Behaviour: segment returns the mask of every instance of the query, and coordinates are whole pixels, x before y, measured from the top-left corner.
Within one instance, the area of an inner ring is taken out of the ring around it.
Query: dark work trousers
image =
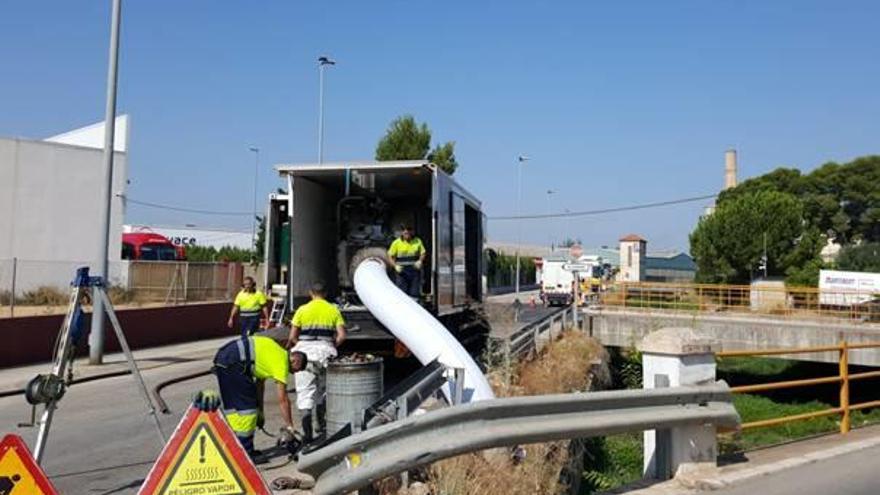
[[[421,294],[421,270],[417,269],[413,266],[404,266],[401,271],[397,273],[396,286],[412,298],[419,299]]]
[[[228,420],[240,443],[249,454],[254,451],[254,429],[251,425],[242,427],[237,423],[250,423],[255,420],[247,421],[250,416],[256,417],[258,406],[258,393],[257,384],[247,363],[242,361],[238,348],[238,340],[227,343],[219,349],[214,360],[214,371],[217,377],[223,408]]]
[[[247,337],[252,335],[260,330],[260,314],[256,314],[258,315],[250,316],[240,315],[239,320],[241,329],[241,333],[242,337]]]

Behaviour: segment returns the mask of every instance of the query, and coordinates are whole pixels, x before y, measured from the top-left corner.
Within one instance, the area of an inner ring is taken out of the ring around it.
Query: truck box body
[[[869,302],[880,296],[880,273],[827,270],[820,270],[819,279],[819,301],[821,305],[832,306],[850,306]]]
[[[483,221],[480,202],[445,173],[427,162],[353,162],[309,165],[281,165],[276,168],[288,184],[288,193],[271,197],[267,221],[267,284],[287,283],[289,308],[293,309],[307,301],[310,284],[321,280],[327,287],[330,298],[338,302],[348,320],[357,320],[365,335],[377,337],[382,325],[366,314],[355,293],[352,279],[355,268],[366,257],[384,257],[389,245],[399,234],[400,224],[410,224],[424,244],[428,254],[423,271],[423,305],[450,327],[462,323],[455,317],[471,313],[480,308],[483,298],[482,277]],[[290,246],[282,246],[278,239],[283,237]]]

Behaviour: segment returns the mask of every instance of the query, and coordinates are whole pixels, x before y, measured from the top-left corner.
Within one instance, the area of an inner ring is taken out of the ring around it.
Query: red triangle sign
[[[0,494],[58,495],[57,491],[52,485],[41,468],[37,465],[23,440],[18,435],[8,434],[0,441]]]
[[[198,493],[221,495],[268,495],[272,493],[219,411],[205,412],[190,406],[150,471],[138,494],[143,495],[168,495]]]

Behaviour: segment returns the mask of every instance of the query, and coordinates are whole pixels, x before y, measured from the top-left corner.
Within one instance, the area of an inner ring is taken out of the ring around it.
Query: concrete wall
[[[13,258],[18,258],[21,266],[18,272],[18,289],[25,290],[54,280],[60,285],[67,285],[72,277],[71,264],[92,263],[98,258],[103,197],[102,150],[50,142],[0,138],[0,262],[8,263]],[[116,195],[125,193],[127,181],[126,153],[116,153],[114,163],[114,179],[111,218],[110,260],[120,260],[120,243],[124,213],[123,199]],[[0,290],[9,288],[11,274],[6,270],[0,270]],[[33,275],[29,275],[29,266]]]
[[[880,342],[880,325],[837,322],[830,319],[825,321],[785,320],[768,318],[713,315],[696,315],[655,311],[621,311],[604,309],[588,311],[586,327],[591,335],[607,346],[630,347],[641,341],[648,333],[667,327],[692,327],[696,333],[717,342],[721,350],[748,350],[782,348],[798,348],[837,345],[843,337],[850,343],[869,342]],[[880,349],[850,350],[849,361],[851,365],[880,366]],[[792,359],[830,363],[838,363],[838,352],[819,353],[782,356]]]
[[[224,336],[234,337],[239,334],[239,330],[226,328],[226,320],[229,310],[229,303],[208,303],[159,308],[118,310],[117,315],[130,347],[136,349]],[[5,367],[50,361],[52,357],[52,352],[64,315],[0,319],[0,335],[4,335],[4,345],[0,346],[0,368]],[[117,353],[120,349],[113,330],[107,321],[105,351]],[[90,315],[86,315],[83,328],[90,328]],[[84,346],[79,349],[79,355],[87,354]]]

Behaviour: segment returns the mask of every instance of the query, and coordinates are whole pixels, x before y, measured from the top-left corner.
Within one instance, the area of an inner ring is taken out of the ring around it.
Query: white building
[[[0,138],[0,290],[10,290],[13,268],[16,272],[17,292],[43,285],[66,287],[74,275],[74,268],[86,264],[93,266],[99,257],[104,196],[103,149],[103,122],[42,140],[15,138]],[[114,161],[109,254],[111,261],[119,261],[124,206],[121,195],[125,195],[127,180],[128,117],[122,115],[116,122],[115,156]]]

